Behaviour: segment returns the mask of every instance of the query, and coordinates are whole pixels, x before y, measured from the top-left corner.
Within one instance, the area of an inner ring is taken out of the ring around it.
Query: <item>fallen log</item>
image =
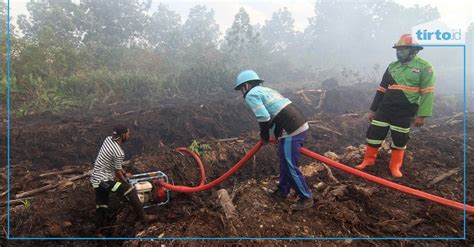
[[[53,189],[64,183],[71,182],[85,177],[90,175],[91,173],[91,171],[89,171],[85,173],[77,176],[66,179],[59,182],[58,183],[45,186],[32,190],[17,194],[15,197],[16,199],[21,198],[29,196],[42,192]]]
[[[17,194],[15,197],[16,198],[21,198],[32,195],[37,193],[46,191],[54,188],[58,186],[60,184],[53,184],[45,186],[32,190]]]
[[[232,202],[228,193],[227,190],[223,189],[221,189],[217,191],[217,194],[219,202],[222,207],[224,212],[227,219],[238,218],[238,215],[235,207]]]
[[[243,224],[240,220],[235,207],[226,189],[221,189],[217,191],[218,201],[224,212],[224,213],[226,220],[222,219],[222,217],[221,216],[221,220],[223,224],[233,236],[237,236],[238,234],[238,228],[242,227]]]

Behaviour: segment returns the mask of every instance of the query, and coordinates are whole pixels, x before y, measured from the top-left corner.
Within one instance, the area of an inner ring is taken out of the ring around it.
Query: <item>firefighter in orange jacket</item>
[[[392,142],[391,147],[391,156],[389,168],[393,177],[403,177],[400,169],[402,166],[405,148],[409,138],[410,127],[414,119],[414,125],[417,127],[423,126],[426,118],[432,116],[433,96],[435,77],[432,66],[429,62],[417,56],[417,53],[424,48],[413,42],[411,34],[403,34],[397,43],[392,47],[396,49],[397,60],[389,65],[383,76],[382,81],[378,87],[369,112],[368,117],[371,122],[367,132],[367,141],[365,157],[362,163],[356,166],[357,169],[362,169],[375,164],[377,153],[389,130],[391,131]]]

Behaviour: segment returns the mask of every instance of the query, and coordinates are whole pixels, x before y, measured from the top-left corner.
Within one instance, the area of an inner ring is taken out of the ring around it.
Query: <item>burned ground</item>
[[[277,185],[278,163],[275,145],[263,147],[251,161],[233,176],[216,188],[203,192],[190,194],[172,193],[171,203],[148,211],[159,215],[159,221],[148,225],[136,222],[135,217],[127,203],[113,196],[111,206],[116,219],[109,232],[111,237],[161,237],[166,238],[189,237],[322,237],[463,237],[463,212],[455,210],[384,188],[307,158],[301,159],[302,169],[315,196],[315,206],[305,212],[292,212],[288,206],[296,198],[293,194],[285,203],[275,203],[266,193]],[[110,132],[111,126],[118,122],[128,124],[133,138],[123,146],[128,158],[125,169],[134,173],[157,170],[163,171],[177,184],[196,186],[200,172],[192,159],[175,151],[175,147],[189,145],[193,139],[208,144],[211,150],[201,155],[206,168],[207,181],[211,181],[225,172],[243,156],[258,140],[258,127],[250,111],[246,109],[240,96],[230,99],[211,102],[177,102],[145,107],[116,104],[85,111],[77,109],[61,114],[48,112],[20,118],[13,117],[11,133],[11,195],[54,183],[89,170],[102,141]],[[463,115],[454,112],[459,107],[438,103],[436,116],[423,128],[412,131],[403,169],[404,177],[400,179],[390,179],[387,165],[389,160],[388,147],[382,150],[375,166],[367,169],[369,173],[418,189],[457,201],[463,201]],[[307,90],[290,94],[290,98],[301,108],[311,121],[311,129],[305,146],[309,149],[329,156],[351,166],[361,161],[363,152],[359,146],[363,141],[368,124],[363,112],[370,102],[369,86],[363,84],[351,87],[338,87],[327,91]],[[11,237],[94,237],[94,195],[87,178],[70,183],[64,183],[52,190],[39,194],[11,208]],[[474,217],[467,215],[467,242],[363,241],[316,242],[321,245],[404,245],[431,244],[453,246],[473,244],[472,228]],[[468,134],[466,165],[466,204],[474,204],[472,154],[473,141]],[[237,210],[237,219],[227,220],[215,192],[222,188],[228,191]],[[106,245],[137,246],[151,246],[159,242],[135,241],[111,241]],[[47,172],[75,169],[77,174],[70,175],[38,176]],[[15,241],[12,245],[57,245],[58,241],[26,242]],[[269,244],[274,242],[253,240],[225,242],[239,244]],[[316,243],[307,241],[287,241],[278,243],[294,246]],[[473,133],[472,116],[467,115],[466,133]],[[7,172],[2,172],[2,192],[6,190]],[[181,243],[192,244],[191,241],[162,241],[166,244]],[[6,225],[6,208],[3,207],[2,225]],[[215,142],[215,139],[238,137],[230,141]],[[104,245],[102,241],[90,241],[89,245]],[[64,244],[79,245],[84,243],[72,241]],[[6,143],[6,136],[2,135],[2,148]],[[450,174],[440,180],[442,174]]]

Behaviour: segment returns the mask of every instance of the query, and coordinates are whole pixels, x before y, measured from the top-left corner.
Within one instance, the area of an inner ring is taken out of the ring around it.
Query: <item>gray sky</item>
[[[180,14],[184,23],[190,8],[198,4],[203,4],[215,10],[215,18],[221,29],[221,34],[231,26],[235,15],[240,7],[244,7],[250,16],[252,24],[264,24],[266,19],[270,19],[273,12],[281,8],[286,7],[291,11],[295,21],[295,29],[302,31],[308,24],[308,18],[314,16],[314,0],[256,0],[252,1],[226,0],[196,1],[188,0],[153,0],[151,11],[155,11],[159,1],[168,5],[170,9]],[[405,6],[412,6],[416,4],[423,6],[428,4],[438,8],[441,15],[441,20],[451,26],[456,26],[465,29],[469,23],[473,21],[474,5],[472,0],[395,0]],[[16,16],[20,14],[27,14],[26,4],[30,0],[10,0],[11,8],[11,14],[14,18],[14,24],[16,21]],[[356,0],[346,0],[346,2],[352,2]]]

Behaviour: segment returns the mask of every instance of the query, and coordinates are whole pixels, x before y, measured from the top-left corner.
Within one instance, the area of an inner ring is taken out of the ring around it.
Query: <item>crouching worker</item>
[[[300,149],[305,141],[306,133],[309,127],[303,114],[292,104],[290,100],[284,97],[275,90],[261,86],[262,80],[253,70],[244,70],[238,76],[235,82],[235,90],[241,90],[247,106],[253,111],[259,123],[261,140],[266,144],[269,140],[269,136],[270,128],[274,127],[274,134],[278,141],[278,150],[280,162],[280,175],[278,188],[272,193],[272,197],[278,201],[283,201],[287,196],[291,187],[295,190],[299,196],[299,200],[290,206],[294,210],[301,210],[309,208],[313,205],[313,201],[312,194],[303,176],[298,167],[298,162],[300,155]]]
[[[138,216],[139,219],[148,222],[158,219],[156,215],[146,215],[144,212],[143,207],[133,186],[129,185],[126,179],[126,173],[122,168],[122,164],[124,157],[124,152],[120,146],[129,139],[129,129],[121,124],[113,128],[113,135],[106,138],[103,143],[95,162],[93,171],[90,178],[90,181],[95,191],[96,197],[96,227],[99,229],[109,224],[108,219],[109,218],[108,213],[109,193],[112,192],[120,194],[130,202]],[[115,180],[117,177],[118,181]]]

